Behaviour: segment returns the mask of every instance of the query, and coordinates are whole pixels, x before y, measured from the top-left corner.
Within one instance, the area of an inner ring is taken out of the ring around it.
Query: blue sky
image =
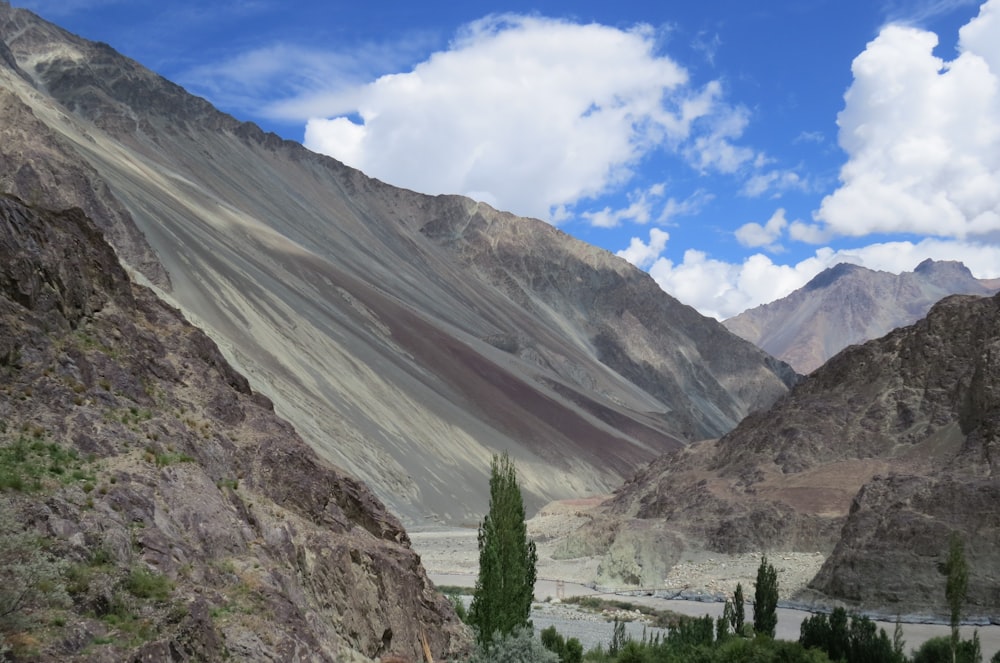
[[[724,318],[787,294],[826,267],[844,260],[899,273],[927,258],[963,260],[979,278],[1000,277],[1000,0],[809,0],[665,2],[356,3],[260,0],[146,2],[139,0],[14,0],[77,34],[109,44],[232,114],[338,158],[384,181],[429,193],[461,193],[526,216],[540,217],[649,271],[665,290],[709,315]]]

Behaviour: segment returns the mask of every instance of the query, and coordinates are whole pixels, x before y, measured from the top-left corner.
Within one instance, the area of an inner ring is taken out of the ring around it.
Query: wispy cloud
[[[982,0],[888,0],[883,7],[883,12],[888,23],[919,26],[936,17],[948,14],[959,9],[978,5]]]

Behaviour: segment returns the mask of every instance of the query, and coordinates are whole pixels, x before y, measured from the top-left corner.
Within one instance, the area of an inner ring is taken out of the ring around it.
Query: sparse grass
[[[82,459],[74,449],[66,449],[56,443],[44,441],[45,430],[34,426],[5,447],[0,447],[0,490],[11,490],[19,492],[33,492],[42,490],[46,484],[54,482],[64,484],[77,483],[92,484],[95,480],[93,473],[87,466],[89,461]]]
[[[155,464],[159,467],[169,466],[176,463],[191,462],[195,462],[195,460],[192,456],[182,453],[172,453],[166,452],[164,453],[155,454],[154,458]]]

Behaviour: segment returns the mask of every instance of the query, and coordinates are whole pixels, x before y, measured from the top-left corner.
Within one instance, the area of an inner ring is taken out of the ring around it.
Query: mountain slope
[[[895,328],[911,324],[925,315],[934,303],[951,294],[989,295],[998,289],[990,283],[976,279],[962,263],[925,260],[911,272],[893,274],[844,263],[825,270],[803,287],[784,298],[746,311],[722,323],[731,331],[789,363],[800,373],[809,373],[845,347],[882,336]]]
[[[516,218],[464,198],[424,196],[392,187],[216,111],[209,105],[104,46],[76,38],[26,12],[0,5],[0,35],[7,48],[0,74],[4,96],[0,154],[10,173],[32,166],[40,174],[29,182],[5,180],[3,186],[33,201],[82,205],[106,231],[122,259],[208,332],[232,361],[320,454],[364,480],[404,518],[475,522],[485,510],[490,453],[507,448],[517,461],[531,509],[550,499],[607,491],[640,464],[689,440],[717,436],[785,392],[796,376],[788,367],[666,295],[642,272],[539,221]]]
[[[659,458],[625,484],[607,507],[611,518],[651,521],[684,537],[690,544],[728,552],[759,550],[824,550],[831,555],[812,585],[824,601],[833,598],[887,611],[945,611],[943,585],[936,564],[946,558],[950,532],[964,537],[970,569],[969,604],[973,613],[990,614],[1000,608],[1000,582],[994,572],[1000,565],[1000,425],[1000,294],[992,297],[952,296],[934,306],[925,319],[860,346],[847,348],[806,378],[770,408],[750,416],[717,442],[705,442]]]
[[[322,461],[223,358],[215,344],[144,287],[133,285],[96,227],[79,209],[54,214],[0,195],[0,509],[42,542],[40,549],[64,561],[69,604],[51,614],[34,613],[37,628],[8,632],[7,604],[0,622],[0,642],[34,644],[42,661],[149,660],[193,661],[228,660],[342,661],[396,654],[415,660],[422,656],[421,639],[425,635],[437,657],[451,656],[468,647],[469,634],[427,578],[403,528],[365,486]],[[21,560],[4,557],[0,575],[7,583]]]

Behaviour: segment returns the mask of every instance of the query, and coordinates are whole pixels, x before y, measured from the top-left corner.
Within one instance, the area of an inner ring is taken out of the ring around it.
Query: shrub
[[[952,641],[949,636],[940,636],[928,640],[913,653],[912,663],[952,663],[951,649]],[[977,632],[971,640],[960,640],[955,652],[955,663],[981,663],[981,652]]]
[[[546,648],[539,639],[534,636],[532,629],[524,627],[516,629],[509,634],[505,635],[496,632],[489,642],[479,642],[468,663],[559,663],[559,656]]]
[[[154,571],[140,567],[135,567],[131,571],[126,581],[126,589],[132,594],[138,598],[161,600],[167,599],[173,588],[171,581],[165,576]]]
[[[68,599],[63,578],[66,568],[65,562],[55,558],[48,552],[45,539],[26,529],[14,512],[13,505],[6,500],[0,498],[0,634],[6,637],[20,630],[30,629],[35,623],[40,609],[68,605]]]

